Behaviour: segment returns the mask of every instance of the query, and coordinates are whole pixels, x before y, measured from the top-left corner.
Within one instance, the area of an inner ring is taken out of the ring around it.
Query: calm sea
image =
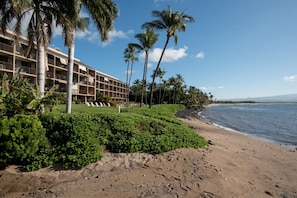
[[[279,144],[297,147],[297,104],[237,104],[235,105],[222,105],[207,107],[205,111],[200,114],[201,117],[207,121],[232,131],[246,134],[255,138],[264,140]]]

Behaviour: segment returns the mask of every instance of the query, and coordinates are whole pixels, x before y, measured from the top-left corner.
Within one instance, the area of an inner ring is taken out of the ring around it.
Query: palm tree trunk
[[[161,103],[163,103],[165,95],[166,88],[164,86],[163,90],[163,94],[161,98]]]
[[[160,84],[159,91],[159,104],[161,104],[161,96],[162,90],[161,81],[161,77],[159,80],[159,86]]]
[[[133,69],[133,67],[134,63],[132,61],[131,66],[129,80],[129,84],[128,82],[129,86],[130,88],[132,75]]]
[[[40,99],[42,99],[44,97],[45,93],[45,47],[42,42],[39,41],[37,44],[38,56],[38,84],[40,91]]]
[[[165,51],[169,42],[170,37],[167,36],[167,39],[165,45],[161,54],[161,56],[158,63],[154,73],[153,76],[152,83],[150,89],[151,91],[150,96],[150,100],[149,107],[150,109],[152,105],[153,95],[154,84],[157,72],[159,69],[161,61],[163,57]]]
[[[129,98],[129,92],[128,79],[129,75],[128,77],[129,73],[129,62],[127,63],[126,78],[126,101],[128,104]]]
[[[71,38],[72,36],[71,40],[72,42],[68,48],[68,64],[67,81],[67,98],[66,109],[66,113],[71,113],[72,99],[72,94],[73,76],[74,58],[75,45],[74,44],[75,30],[73,30],[70,36]]]
[[[145,55],[146,53],[145,58],[144,70],[143,74],[142,87],[141,102],[140,107],[141,107],[143,103],[144,93],[146,90],[146,80],[147,72],[148,56],[148,50],[146,50]]]

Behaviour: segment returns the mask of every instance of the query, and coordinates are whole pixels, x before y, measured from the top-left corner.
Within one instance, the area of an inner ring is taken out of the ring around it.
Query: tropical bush
[[[40,91],[38,86],[32,86],[28,79],[24,78],[17,73],[10,79],[6,73],[0,75],[0,116],[6,116],[11,117],[17,114],[39,115],[43,112],[47,111],[51,111],[53,106],[59,104],[62,99],[63,101],[63,95],[58,94],[54,94],[54,92],[58,87],[58,85],[51,87],[51,89],[46,92],[43,98],[40,97]]]
[[[18,164],[22,164],[26,165],[33,162],[35,160],[31,157],[45,152],[49,145],[46,136],[45,130],[42,125],[37,116],[20,115],[16,115],[10,118],[5,116],[1,118],[0,123],[0,166],[5,166],[5,165],[14,163]],[[44,163],[40,161],[40,164]]]
[[[68,168],[79,168],[91,163],[99,160],[103,157],[102,152],[102,146],[100,145],[96,135],[99,127],[98,123],[93,120],[91,115],[90,117],[88,114],[49,114],[40,116],[44,126],[47,126],[47,135],[55,157],[55,163],[61,163],[63,167]]]
[[[59,145],[65,145],[64,140],[73,133],[83,134],[89,127],[90,131],[94,131],[98,144],[103,146],[111,152],[140,152],[159,153],[182,147],[188,147],[199,148],[203,147],[207,144],[206,141],[174,116],[173,112],[184,108],[184,105],[157,105],[152,108],[142,108],[136,107],[125,110],[120,113],[116,111],[105,111],[93,113],[80,113],[67,115],[63,114],[47,114],[40,117],[44,126],[47,126],[47,135],[53,147],[59,147]]]
[[[202,148],[208,145],[206,141],[173,115],[175,111],[185,108],[181,105],[157,105],[152,108],[145,107],[141,108],[137,107],[126,109],[119,113],[116,108],[101,108],[97,108],[97,112],[85,112],[80,108],[78,113],[66,114],[59,111],[41,114],[39,117],[31,115],[16,115],[10,118],[5,115],[0,122],[0,150],[0,165],[3,166],[14,163],[22,165],[28,171],[59,163],[65,168],[80,168],[96,161],[100,160],[103,156],[103,149],[107,149],[111,152],[125,152],[123,153],[138,152],[159,153],[183,147]]]

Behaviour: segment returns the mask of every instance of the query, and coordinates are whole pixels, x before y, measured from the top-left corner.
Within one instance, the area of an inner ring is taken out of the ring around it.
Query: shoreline
[[[268,138],[262,137],[255,133],[255,134],[250,133],[241,131],[231,128],[229,128],[213,122],[207,119],[200,115],[206,108],[214,106],[231,105],[237,105],[237,104],[211,104],[203,107],[203,110],[198,112],[196,116],[182,117],[178,117],[181,118],[193,119],[198,119],[198,120],[213,126],[216,127],[217,127],[230,132],[240,134],[254,139],[270,143],[277,145],[283,146],[291,149],[295,149],[297,152],[297,143],[293,144],[287,144],[280,142],[277,141],[271,138]],[[250,105],[263,104],[261,103],[256,103],[252,104],[246,103],[238,103],[239,106],[240,105]],[[270,104],[283,104],[281,103],[267,103]],[[285,103],[288,104],[293,104],[291,103]]]
[[[102,160],[91,164],[79,170],[64,170],[57,166],[45,168],[31,172],[20,172],[18,166],[9,166],[4,170],[0,170],[0,197],[10,198],[15,197],[29,198],[34,197],[57,197],[61,198],[68,197],[74,198],[87,197],[169,197],[200,197],[215,198],[236,197],[247,198],[254,197],[267,198],[272,197],[293,198],[297,197],[297,151],[281,146],[259,140],[239,134],[230,132],[203,122],[195,118],[190,119],[184,118],[178,118],[210,142],[209,146],[203,149],[183,148],[156,155],[144,153],[106,153]]]

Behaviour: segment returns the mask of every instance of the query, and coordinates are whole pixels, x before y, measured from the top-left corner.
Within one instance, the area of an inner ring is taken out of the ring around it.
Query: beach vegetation
[[[0,160],[0,168],[8,164],[13,164],[32,165],[31,161],[34,156],[40,156],[47,149],[49,145],[48,140],[46,136],[46,131],[37,116],[33,115],[27,115],[17,114],[16,116],[10,117],[5,116],[1,118],[0,123]],[[39,169],[42,165],[38,164]]]
[[[19,114],[36,115],[40,115],[41,113],[51,111],[54,106],[60,103],[65,98],[59,94],[55,94],[54,92],[58,87],[58,85],[52,86],[45,94],[42,99],[40,96],[40,89],[38,85],[34,86],[30,83],[28,79],[21,76],[18,71],[14,76],[10,78],[6,73],[0,74],[0,94],[1,92],[0,101],[0,117],[3,116],[13,117],[15,115]]]
[[[123,108],[120,114],[117,108],[112,107],[100,108],[95,107],[91,108],[84,105],[73,105],[73,113],[69,114],[65,113],[65,105],[60,105],[53,109],[53,112],[44,113],[38,116],[34,115],[24,115],[18,114],[11,118],[5,116],[1,121],[1,167],[11,164],[18,164],[23,166],[25,170],[29,171],[39,169],[50,165],[59,164],[66,168],[80,168],[99,160],[104,156],[104,151],[119,153],[144,152],[155,154],[164,152],[179,148],[191,147],[194,148],[204,148],[207,144],[206,140],[200,136],[181,121],[175,117],[174,113],[179,110],[184,109],[185,105],[166,105],[156,105],[152,108],[146,107]],[[91,109],[96,109],[96,112],[87,111]]]
[[[171,7],[169,5],[167,10],[158,11],[160,10],[153,10],[152,12],[152,16],[157,18],[158,19],[148,22],[144,23],[141,28],[152,28],[158,30],[166,30],[166,41],[159,60],[155,70],[153,74],[152,82],[150,88],[150,96],[149,107],[153,106],[152,105],[153,99],[153,92],[155,79],[159,70],[162,59],[168,44],[171,37],[174,37],[174,41],[176,45],[178,41],[177,31],[185,31],[186,29],[186,23],[190,23],[194,22],[194,18],[192,16],[188,15],[187,15],[185,11],[181,12],[177,11],[176,12],[172,11]]]
[[[124,51],[124,60],[127,64],[126,77],[126,86],[129,87],[130,87],[132,75],[133,73],[133,69],[134,63],[138,61],[138,58],[135,57],[136,52],[137,53],[136,49],[137,48],[132,45],[128,45],[128,46]],[[128,104],[129,100],[129,89],[127,89],[127,96],[126,101]],[[130,68],[130,64],[131,62],[131,66]]]
[[[56,22],[56,24],[62,26],[63,30],[63,34],[65,39],[65,44],[68,48],[68,62],[67,95],[66,112],[71,114],[72,94],[73,65],[74,63],[74,45],[75,35],[76,31],[85,31],[89,23],[89,17],[81,17],[80,14],[82,6],[89,12],[99,32],[101,37],[101,41],[108,41],[108,33],[113,30],[113,22],[118,15],[118,9],[115,3],[111,0],[99,1],[75,0],[67,1],[62,1],[61,12],[62,16]]]
[[[154,94],[153,101],[156,104],[182,104],[188,107],[193,106],[197,106],[202,107],[209,104],[213,102],[211,93],[206,93],[199,89],[194,86],[187,86],[184,81],[184,79],[180,73],[175,76],[173,76],[168,79],[164,79],[160,80],[160,83],[155,85],[154,92],[160,94]],[[138,96],[139,92],[140,85],[136,82],[140,82],[139,80],[135,80],[133,85],[130,88],[130,99],[138,103],[142,103]],[[146,96],[149,94],[143,94]],[[143,100],[146,101],[147,99]]]
[[[141,94],[140,107],[144,104],[144,102],[147,104],[147,99],[145,102],[144,99],[144,97],[147,92],[146,90],[147,82],[147,69],[148,65],[149,51],[155,44],[158,41],[159,35],[155,33],[153,28],[148,28],[147,26],[145,33],[139,33],[135,35],[135,37],[138,41],[140,43],[129,43],[129,46],[135,47],[138,51],[139,52],[144,51],[145,53],[145,57],[143,73],[143,77],[141,82],[142,84]]]

